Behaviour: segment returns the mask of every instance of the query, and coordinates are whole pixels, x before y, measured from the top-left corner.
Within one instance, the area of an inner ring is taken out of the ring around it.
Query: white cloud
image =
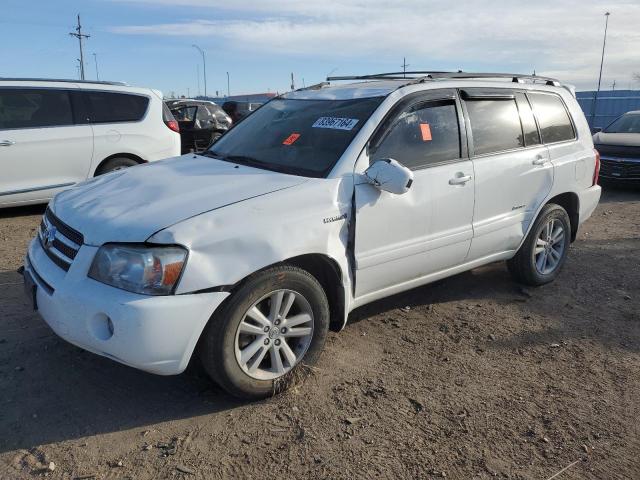
[[[474,1],[414,0],[401,1],[387,0],[304,0],[253,0],[231,3],[225,0],[116,0],[156,6],[162,4],[185,7],[207,7],[207,17],[161,24],[113,26],[111,32],[132,35],[159,35],[195,38],[205,37],[224,42],[225,47],[240,51],[297,55],[310,59],[399,58],[407,55],[412,65],[428,68],[439,65],[480,65],[502,69],[515,69],[527,72],[535,68],[539,74],[553,75],[584,88],[593,88],[598,69],[604,24],[604,11],[611,11],[605,77],[629,82],[633,71],[640,71],[640,32],[637,27],[640,16],[639,2],[613,1],[606,4],[590,0],[539,0],[535,2]]]

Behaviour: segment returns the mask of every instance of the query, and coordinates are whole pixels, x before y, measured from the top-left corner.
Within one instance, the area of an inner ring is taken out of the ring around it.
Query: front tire
[[[318,359],[323,348],[329,325],[329,307],[325,292],[317,280],[307,272],[294,266],[279,266],[257,273],[240,286],[214,314],[203,333],[199,353],[204,368],[213,379],[232,395],[247,399],[259,399],[274,395],[288,386],[303,365],[313,365]]]
[[[565,262],[570,244],[571,228],[569,216],[563,207],[555,204],[549,204],[544,206],[516,256],[507,262],[508,269],[516,281],[527,285],[538,286],[551,282],[557,277]]]

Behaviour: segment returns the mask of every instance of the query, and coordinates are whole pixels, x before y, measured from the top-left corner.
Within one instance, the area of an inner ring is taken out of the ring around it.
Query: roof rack
[[[71,83],[94,84],[108,85],[123,86],[128,86],[128,84],[124,82],[112,81],[98,81],[86,80],[64,79],[38,78],[18,78],[0,77],[0,81],[37,81],[58,82]]]
[[[465,79],[488,78],[500,78],[509,79],[515,83],[523,83],[527,80],[532,82],[541,81],[550,86],[562,86],[558,80],[552,78],[535,75],[529,75],[505,73],[476,73],[459,71],[455,72],[437,71],[407,71],[405,72],[392,72],[354,76],[343,76],[327,77],[327,81],[356,80],[405,80],[411,83],[437,79]]]

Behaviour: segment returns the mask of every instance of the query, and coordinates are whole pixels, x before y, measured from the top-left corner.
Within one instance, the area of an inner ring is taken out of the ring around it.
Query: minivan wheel
[[[329,325],[329,307],[325,293],[318,281],[308,272],[294,266],[279,266],[258,273],[249,278],[237,291],[232,294],[214,314],[206,328],[201,339],[199,354],[204,367],[211,377],[231,394],[243,398],[252,399],[265,398],[285,389],[296,377],[296,373],[303,365],[313,365],[318,359],[323,348]]]
[[[117,157],[108,160],[102,165],[100,167],[96,173],[96,176],[108,173],[126,168],[140,164],[137,161],[130,158],[124,157]]]
[[[510,259],[507,263],[509,271],[518,282],[534,286],[542,285],[553,281],[559,273],[566,259],[570,243],[571,231],[570,220],[566,211],[561,206],[554,204],[544,206],[523,244],[514,258]]]

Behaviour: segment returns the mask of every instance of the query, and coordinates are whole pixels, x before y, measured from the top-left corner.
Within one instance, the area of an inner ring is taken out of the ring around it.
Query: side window
[[[382,136],[376,143],[376,147],[371,153],[372,161],[387,158],[395,159],[411,169],[415,169],[446,161],[453,160],[460,158],[460,134],[455,102],[451,100],[439,101],[415,104],[393,118],[388,127],[384,129]]]
[[[536,93],[527,94],[529,98],[540,127],[543,143],[551,143],[569,140],[575,139],[575,132],[566,108],[563,102],[559,96],[554,94]]]
[[[472,130],[474,151],[475,155],[479,155],[524,147],[524,139],[517,106],[514,99],[471,99],[465,101]]]
[[[90,114],[91,123],[108,123],[137,121],[141,120],[146,112],[149,101],[147,97],[137,95],[109,92],[85,91],[83,93],[86,97]]]
[[[72,110],[68,91],[63,90],[47,89],[17,89],[10,88],[0,90],[0,129],[34,128],[73,125],[73,120]]]
[[[520,116],[524,137],[525,146],[540,145],[541,141],[539,133],[531,107],[526,97],[523,93],[517,93],[516,96],[517,104]]]
[[[184,107],[173,110],[171,110],[176,120],[180,122],[190,122],[194,121],[196,113],[197,107],[193,106],[188,107]]]

